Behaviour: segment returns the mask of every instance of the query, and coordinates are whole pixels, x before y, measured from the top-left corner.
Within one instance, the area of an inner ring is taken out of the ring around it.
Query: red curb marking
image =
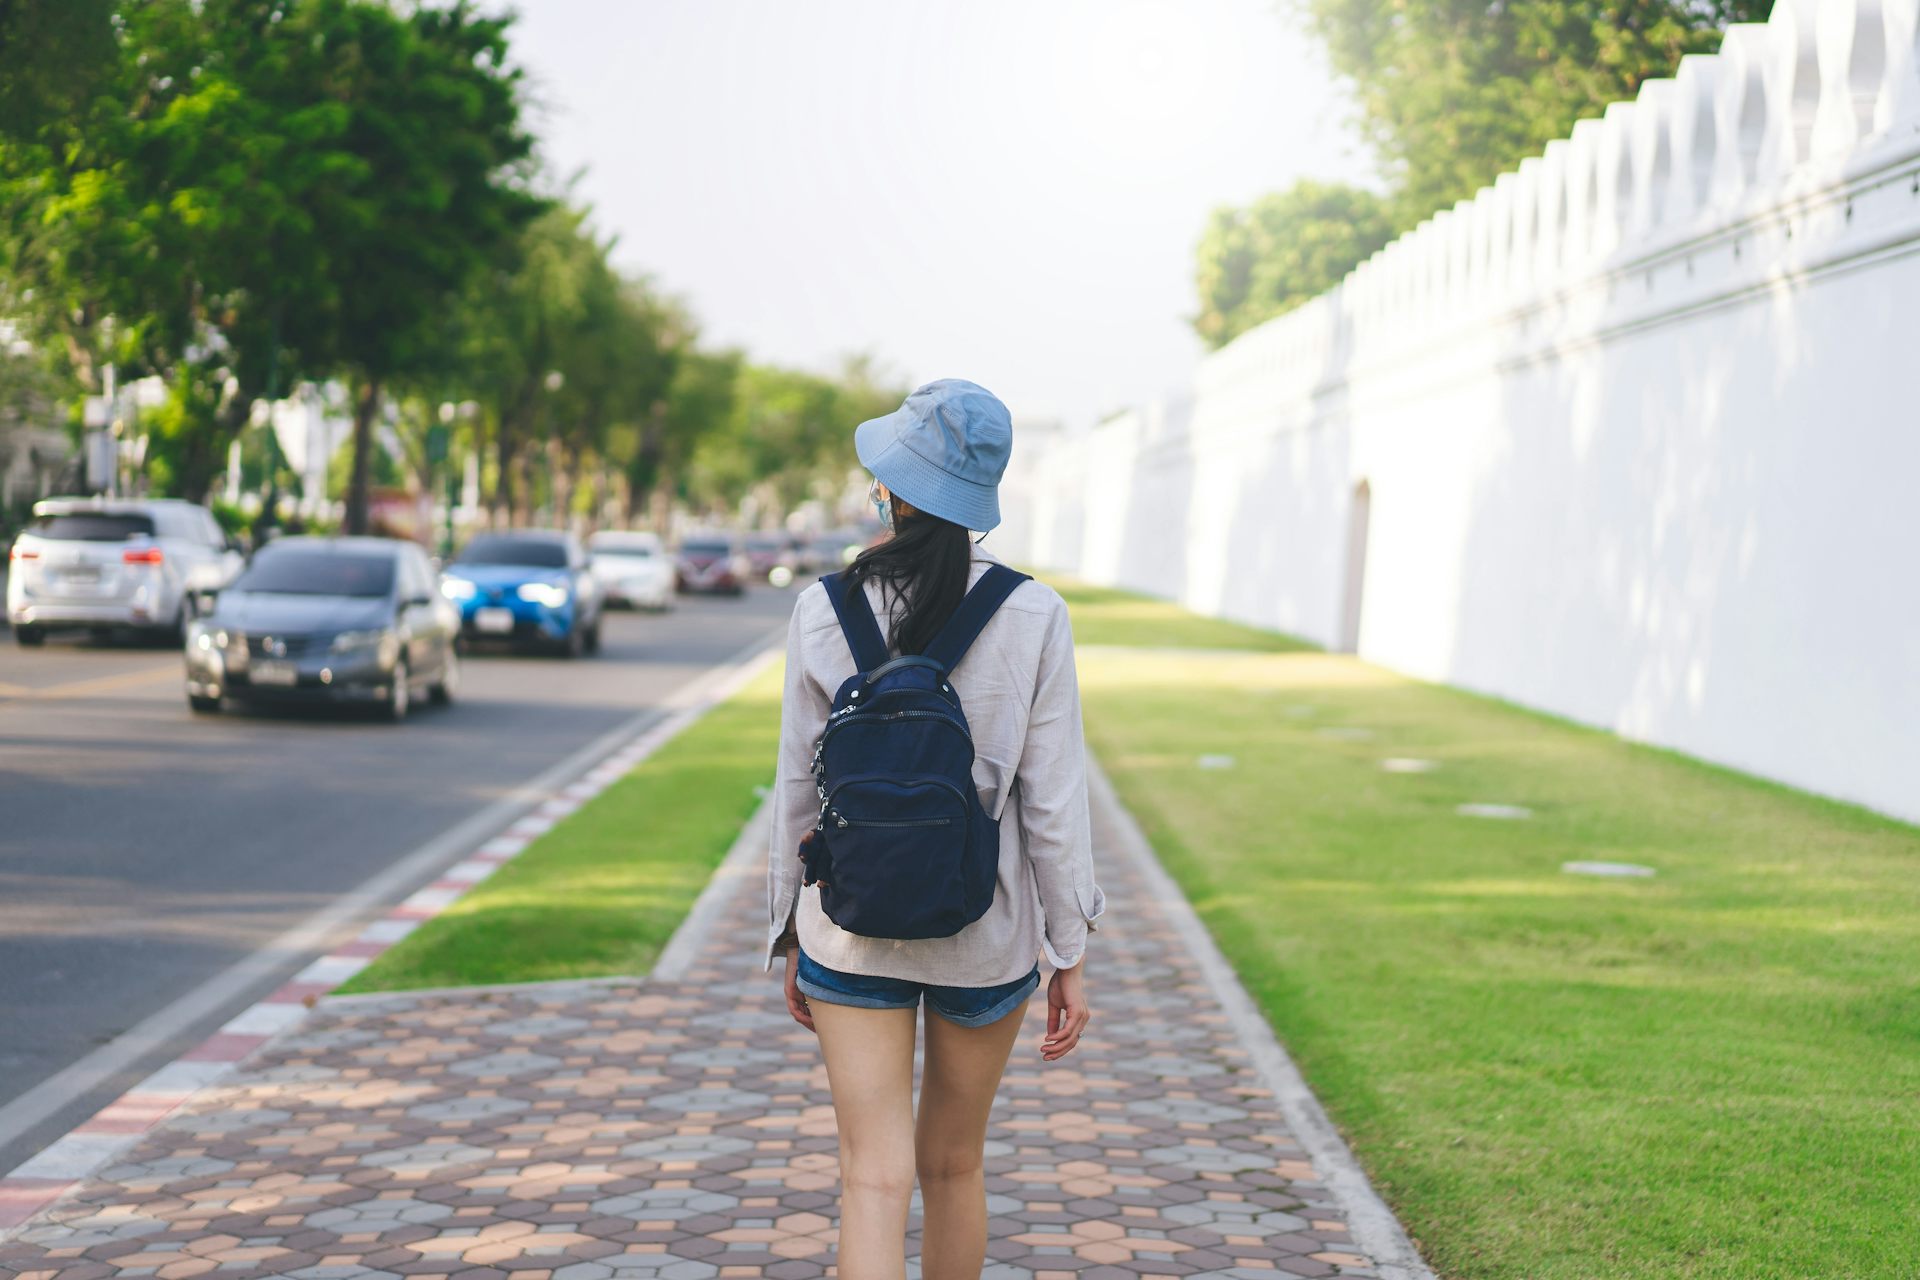
[[[338,947],[331,955],[339,957],[364,958],[377,957],[392,946],[391,942],[376,940],[365,940],[357,939]]]
[[[260,1002],[264,1004],[294,1004],[306,1006],[309,998],[316,998],[332,990],[336,984],[292,981],[284,985]]]
[[[0,1180],[0,1228],[9,1228],[23,1224],[43,1208],[77,1185],[79,1180],[55,1180],[21,1178]]]
[[[153,1128],[172,1108],[147,1118],[105,1119],[97,1115],[71,1132],[78,1135],[123,1136],[143,1134]]]
[[[81,1134],[123,1135],[141,1133],[153,1127],[168,1116],[191,1096],[191,1091],[181,1090],[167,1093],[129,1091],[70,1132]]]
[[[182,1056],[182,1061],[211,1062],[237,1062],[267,1040],[267,1035],[223,1033],[216,1033]]]
[[[184,1090],[169,1093],[131,1092],[105,1107],[76,1131],[93,1131],[96,1126],[115,1126],[123,1124],[135,1124],[150,1126],[176,1109],[190,1094]]]

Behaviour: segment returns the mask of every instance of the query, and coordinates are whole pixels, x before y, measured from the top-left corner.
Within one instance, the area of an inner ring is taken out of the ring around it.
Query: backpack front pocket
[[[831,920],[848,931],[872,937],[915,938],[950,936],[967,923],[964,871],[969,843],[969,808],[964,797],[946,780],[869,776],[845,780],[830,796],[821,816],[821,831],[832,852],[833,879],[822,889],[822,906]]]

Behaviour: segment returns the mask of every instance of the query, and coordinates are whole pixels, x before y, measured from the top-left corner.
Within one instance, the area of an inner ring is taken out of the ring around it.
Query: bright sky
[[[1199,349],[1184,318],[1193,312],[1192,251],[1210,208],[1281,187],[1300,175],[1362,181],[1370,169],[1316,49],[1277,0],[519,0],[518,55],[533,77],[547,156],[556,172],[588,171],[577,193],[621,241],[615,257],[689,301],[715,345],[742,345],[753,358],[828,371],[847,353],[869,351],[909,384],[947,375],[974,378],[1007,399],[1017,419],[1087,422],[1113,409],[1187,387]]]

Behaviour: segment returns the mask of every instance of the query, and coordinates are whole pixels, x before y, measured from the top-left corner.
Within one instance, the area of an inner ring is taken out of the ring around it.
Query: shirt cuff
[[[789,911],[784,924],[774,925],[770,923],[763,972],[770,972],[774,957],[792,947],[798,947],[796,924],[797,902]]]
[[[1084,956],[1086,947],[1086,935],[1097,931],[1097,920],[1106,912],[1106,899],[1104,893],[1097,885],[1092,885],[1089,892],[1076,888],[1076,899],[1080,908],[1084,931],[1074,945],[1068,947],[1069,956],[1056,949],[1050,936],[1042,935],[1042,949],[1049,964],[1055,969],[1070,969],[1078,965]]]

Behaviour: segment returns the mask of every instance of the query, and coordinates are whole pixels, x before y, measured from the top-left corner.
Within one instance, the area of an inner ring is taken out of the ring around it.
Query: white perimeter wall
[[[1418,677],[1461,685],[1920,821],[1920,76],[1913,57],[1915,0],[1780,2],[1770,24],[1734,28],[1720,57],[1696,58],[1467,202],[1392,245],[1329,295],[1242,338],[1203,364],[1191,402],[1151,407],[1015,455],[999,553],[1341,647],[1349,583],[1359,582],[1359,654]],[[1370,494],[1363,573],[1349,556],[1357,488]]]

